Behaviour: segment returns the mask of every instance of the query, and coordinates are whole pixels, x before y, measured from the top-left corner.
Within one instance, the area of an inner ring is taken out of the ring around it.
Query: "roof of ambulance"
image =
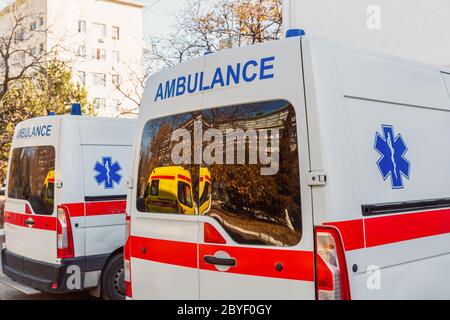
[[[202,71],[204,67],[208,65],[213,61],[217,62],[217,57],[220,56],[222,64],[225,64],[230,61],[234,60],[238,61],[239,58],[244,51],[253,50],[259,50],[265,47],[285,42],[297,41],[305,42],[316,53],[322,50],[328,50],[332,48],[340,48],[345,49],[349,52],[356,52],[371,55],[412,65],[431,68],[441,72],[450,73],[450,67],[438,66],[386,53],[381,50],[377,50],[363,49],[356,47],[351,44],[339,41],[317,37],[310,37],[306,35],[302,37],[285,38],[251,45],[234,48],[216,52],[208,52],[203,55],[167,68],[160,71],[152,75],[149,79],[146,84],[144,99],[145,103],[151,102],[153,104],[153,99],[148,100],[147,94],[152,96],[153,92],[149,93],[150,89],[154,87],[155,83],[159,83],[164,80],[170,80],[176,75],[182,75],[186,72],[198,71]],[[201,92],[197,92],[191,95],[203,94]]]
[[[323,47],[324,43],[331,47],[345,48],[351,51],[354,51],[396,60],[400,60],[404,62],[431,68],[437,69],[443,72],[450,73],[450,66],[438,66],[395,55],[386,53],[381,50],[362,49],[345,42],[326,38],[313,37],[307,36],[288,38],[284,38],[276,40],[228,49],[216,52],[206,52],[203,56],[199,56],[164,69],[151,76],[147,82],[147,87],[153,81],[159,81],[155,78],[159,78],[164,75],[178,69],[195,64],[195,63],[203,60],[207,63],[215,57],[227,51],[230,52],[234,52],[238,57],[238,53],[243,50],[248,50],[248,48],[253,48],[256,50],[262,46],[273,44],[282,41],[307,41],[310,45],[315,47],[319,46]]]
[[[67,114],[67,115],[42,116],[31,118],[23,121],[18,124],[18,126],[23,124],[32,123],[36,123],[43,122],[50,119],[62,119],[65,121],[82,121],[99,122],[106,123],[104,122],[117,123],[134,123],[138,121],[135,119],[113,118],[104,117],[86,116],[85,115],[79,116]]]

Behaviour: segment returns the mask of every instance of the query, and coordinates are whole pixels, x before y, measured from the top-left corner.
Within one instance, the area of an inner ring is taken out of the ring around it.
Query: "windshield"
[[[36,214],[49,215],[53,214],[54,202],[54,181],[55,159],[55,148],[51,146],[36,146],[34,147],[17,148],[12,151],[10,166],[8,189],[8,197],[12,199],[27,200],[30,204]]]

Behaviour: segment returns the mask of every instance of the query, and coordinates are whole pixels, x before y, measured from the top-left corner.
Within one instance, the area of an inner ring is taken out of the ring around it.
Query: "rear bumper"
[[[92,259],[87,263],[86,257],[63,260],[62,265],[55,265],[36,261],[18,256],[4,249],[1,253],[2,267],[3,273],[14,281],[21,283],[37,290],[48,293],[58,294],[88,290],[91,287],[85,287],[85,282],[86,274],[90,272],[101,271],[109,256],[99,256]]]

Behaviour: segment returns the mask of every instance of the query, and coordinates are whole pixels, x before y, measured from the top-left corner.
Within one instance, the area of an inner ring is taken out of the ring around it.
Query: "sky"
[[[174,22],[173,16],[173,12],[181,8],[186,4],[186,0],[141,0],[148,6],[144,11],[144,35],[162,36],[166,36],[172,31],[172,27]]]

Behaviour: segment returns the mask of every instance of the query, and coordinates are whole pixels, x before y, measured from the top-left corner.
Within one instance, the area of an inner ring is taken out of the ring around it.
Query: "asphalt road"
[[[0,300],[90,300],[95,299],[86,293],[82,293],[59,295],[39,294],[28,296],[20,292],[1,283],[0,284]],[[0,247],[1,249],[4,241],[4,238],[0,236]],[[0,269],[0,275],[2,275],[1,268]],[[0,258],[0,264],[1,262],[1,256]]]

